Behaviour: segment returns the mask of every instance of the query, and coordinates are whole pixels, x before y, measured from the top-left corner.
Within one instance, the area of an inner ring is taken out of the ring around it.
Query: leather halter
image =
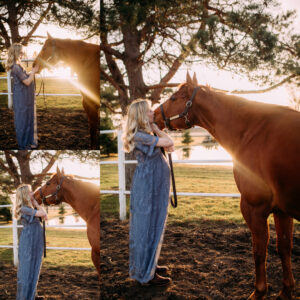
[[[193,101],[197,92],[200,87],[195,87],[197,88],[194,88],[191,98],[186,102],[186,104],[185,108],[183,112],[174,116],[167,118],[166,117],[163,108],[163,104],[160,105],[160,108],[163,120],[164,120],[165,126],[166,127],[170,130],[176,130],[171,126],[170,122],[173,120],[181,118],[184,118],[185,122],[185,123],[188,127],[186,128],[191,128],[192,126],[188,118],[188,112],[193,103]]]
[[[41,188],[39,190],[40,196],[42,200],[42,203],[47,206],[52,205],[47,203],[46,204],[46,199],[51,197],[55,196],[55,201],[54,205],[60,204],[62,201],[62,200],[58,198],[58,193],[62,186],[63,181],[65,177],[66,176],[62,176],[62,177],[59,183],[56,187],[56,191],[53,193],[47,196],[43,195]],[[47,185],[49,185],[48,181],[46,184]]]

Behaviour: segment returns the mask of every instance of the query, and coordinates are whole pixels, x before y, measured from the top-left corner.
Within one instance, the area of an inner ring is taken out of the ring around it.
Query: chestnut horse
[[[68,203],[80,216],[87,224],[87,236],[92,249],[91,250],[91,258],[97,270],[99,278],[100,280],[100,210],[99,187],[91,183],[81,181],[75,179],[69,175],[65,175],[63,169],[61,172],[57,167],[57,173],[52,176],[49,181],[34,193],[34,197],[39,204],[52,205],[56,205],[62,202]]]
[[[48,38],[33,64],[39,66],[39,72],[46,67],[52,68],[58,61],[62,61],[69,66],[77,74],[79,83],[78,88],[79,88],[83,98],[83,106],[87,115],[89,124],[91,141],[91,149],[99,149],[98,142],[99,144],[99,119],[100,97],[100,46],[98,45],[88,43],[78,40],[62,39],[52,38],[48,33]]]
[[[267,292],[266,267],[267,246],[269,238],[268,216],[273,212],[277,236],[277,249],[282,262],[283,274],[283,287],[279,295],[279,299],[292,299],[292,291],[295,284],[291,267],[291,257],[293,226],[293,217],[300,221],[300,154],[300,113],[291,109],[282,106],[260,103],[216,91],[204,86],[199,86],[195,74],[193,79],[187,74],[186,83],[180,85],[178,90],[168,100],[155,110],[155,122],[160,128],[169,127],[176,129],[185,129],[196,125],[204,128],[232,155],[234,177],[241,196],[240,208],[244,218],[252,234],[252,241],[256,275],[255,290],[248,299],[264,299]]]

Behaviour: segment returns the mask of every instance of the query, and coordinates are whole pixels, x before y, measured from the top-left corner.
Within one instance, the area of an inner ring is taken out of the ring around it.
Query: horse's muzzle
[[[165,123],[162,117],[159,107],[154,111],[154,122],[159,128],[161,130],[165,128]]]

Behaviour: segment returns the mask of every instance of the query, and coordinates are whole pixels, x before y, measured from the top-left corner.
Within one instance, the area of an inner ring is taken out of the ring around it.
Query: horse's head
[[[34,196],[34,197],[39,204],[44,203],[42,204],[49,205],[56,205],[62,202],[63,198],[63,185],[65,177],[64,170],[60,171],[58,167],[57,168],[57,172],[42,186],[37,190],[35,191]]]
[[[188,72],[187,71],[186,83],[180,85],[178,91],[172,94],[172,96],[155,110],[155,115],[154,120],[160,129],[162,129],[166,127],[171,130],[177,130],[190,128],[194,125],[193,120],[194,120],[193,113],[191,109],[192,105],[198,89],[198,85],[196,75],[195,73],[192,80]]]
[[[59,60],[59,56],[57,47],[56,43],[56,39],[52,38],[50,34],[48,33],[47,32],[48,37],[43,46],[40,52],[36,58],[33,64],[33,66],[38,65],[39,67],[39,72],[44,68],[49,68],[55,65]]]

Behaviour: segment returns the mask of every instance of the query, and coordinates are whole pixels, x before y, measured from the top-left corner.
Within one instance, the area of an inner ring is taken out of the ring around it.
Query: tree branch
[[[47,8],[46,9],[41,15],[39,19],[34,25],[30,31],[27,35],[27,36],[23,38],[22,44],[24,45],[28,45],[27,44],[32,35],[33,34],[49,12],[52,6],[53,2],[54,1],[50,1]]]
[[[1,35],[4,39],[5,41],[5,45],[7,49],[9,48],[10,44],[10,39],[7,31],[2,22],[1,20],[0,23],[0,27]]]
[[[13,178],[15,187],[17,187],[20,183],[20,176],[19,176],[17,168],[12,159],[10,155],[10,151],[4,151],[7,164],[8,164],[9,168],[8,168],[5,166],[3,161],[2,160],[1,166],[5,168],[6,170],[12,177]]]
[[[271,86],[267,88],[260,90],[238,90],[228,91],[222,90],[225,92],[229,92],[233,94],[255,94],[264,93],[272,90],[289,81],[293,78],[294,78],[300,75],[292,74],[283,80],[278,83]]]
[[[147,87],[148,90],[153,89],[159,89],[167,87],[176,87],[180,85],[180,83],[166,83],[164,84],[159,84],[148,86]]]
[[[192,47],[197,40],[197,39],[196,35],[193,35],[187,45],[183,46],[182,49],[181,53],[177,59],[175,59],[167,74],[162,78],[159,84],[160,85],[162,85],[162,87],[158,87],[151,93],[150,98],[153,102],[157,102],[159,99],[164,85],[168,83],[170,79],[174,76],[177,71],[182,64],[185,59],[190,53],[191,45]],[[204,30],[206,24],[205,17],[202,21],[198,31],[200,30]],[[204,15],[206,15],[208,11],[204,10]]]
[[[123,54],[116,50],[112,48],[107,44],[105,44],[101,43],[100,46],[100,50],[104,51],[107,55],[108,54],[115,56],[117,58],[122,59],[120,60],[124,59],[124,58]]]
[[[100,67],[100,74],[102,74],[106,80],[110,82],[118,91],[120,95],[124,96],[124,92],[116,81],[110,76]]]
[[[51,158],[47,166],[42,170],[41,174],[46,174],[43,176],[38,176],[36,180],[32,185],[32,189],[34,190],[39,186],[40,186],[42,182],[44,177],[45,177],[47,173],[51,168],[55,162],[58,158],[61,153],[61,150],[58,150]]]
[[[103,105],[107,108],[114,114],[121,114],[121,112],[118,112],[112,108],[109,104],[103,101],[101,101],[101,105]]]

